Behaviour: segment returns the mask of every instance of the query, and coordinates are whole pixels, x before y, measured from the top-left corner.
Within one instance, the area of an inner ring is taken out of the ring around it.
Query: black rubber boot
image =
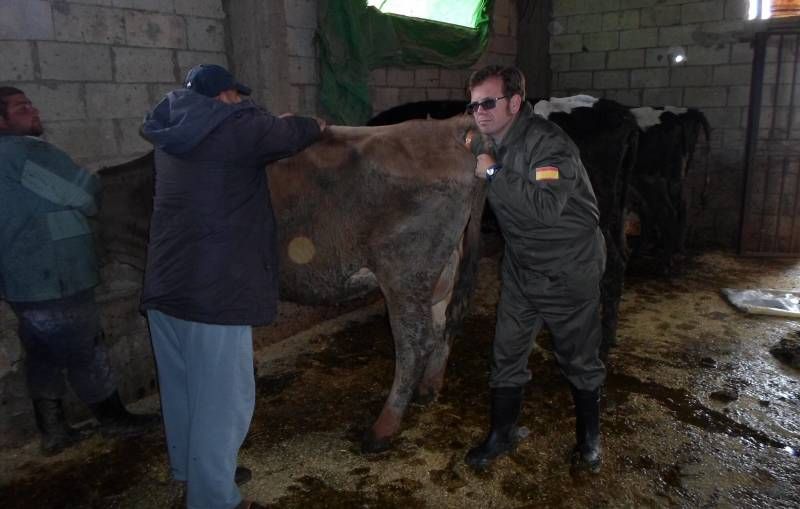
[[[469,450],[465,460],[468,465],[477,470],[484,470],[497,458],[514,451],[518,442],[518,430],[516,424],[520,414],[523,392],[523,387],[506,387],[491,389],[491,428],[487,437],[480,445]]]
[[[52,456],[73,445],[81,440],[82,436],[79,432],[68,425],[64,415],[61,400],[55,399],[37,399],[33,401],[36,423],[41,433],[41,451],[46,456]]]
[[[100,431],[105,436],[112,436],[129,437],[139,435],[148,431],[158,425],[161,421],[161,417],[157,414],[133,414],[127,411],[120,399],[119,393],[115,391],[112,395],[100,402],[88,406],[100,424]]]
[[[599,473],[602,459],[600,440],[599,419],[599,388],[592,391],[577,390],[573,386],[572,393],[575,406],[576,422],[576,443],[571,460],[573,468],[586,469],[593,473]]]

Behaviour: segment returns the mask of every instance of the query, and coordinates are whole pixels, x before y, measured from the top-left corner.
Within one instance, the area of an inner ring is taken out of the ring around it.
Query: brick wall
[[[702,201],[705,168],[695,165],[691,178],[693,199],[691,220],[693,227],[690,241],[695,245],[734,246],[738,227],[750,77],[753,52],[748,40],[753,26],[746,21],[746,0],[555,0],[551,32],[551,52],[553,75],[553,95],[560,96],[582,93],[613,99],[628,105],[667,105],[696,107],[705,113],[713,129],[708,168],[710,184]],[[688,60],[680,64],[671,63],[670,54],[678,48],[684,50]]]
[[[48,140],[67,151],[80,163],[92,168],[129,159],[148,150],[150,146],[138,136],[138,128],[145,112],[167,91],[179,84],[189,67],[202,62],[226,64],[224,14],[220,0],[4,0],[0,5],[0,82],[23,89],[41,111]]]

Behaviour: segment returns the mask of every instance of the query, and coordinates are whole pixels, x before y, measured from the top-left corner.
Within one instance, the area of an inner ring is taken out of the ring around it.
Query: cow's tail
[[[486,186],[476,179],[477,190],[472,194],[472,200],[469,217],[462,238],[462,257],[459,264],[453,289],[453,294],[446,313],[445,340],[448,344],[452,344],[452,340],[461,330],[465,318],[469,310],[470,298],[476,283],[478,265],[480,258],[480,244],[481,220],[486,198]]]

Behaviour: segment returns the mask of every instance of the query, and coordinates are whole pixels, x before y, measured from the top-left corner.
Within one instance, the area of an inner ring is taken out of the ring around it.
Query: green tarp
[[[489,35],[489,15],[494,0],[481,0],[475,12],[476,29],[412,18],[384,14],[372,7],[367,7],[366,0],[322,0],[320,7],[320,18],[318,37],[320,51],[321,79],[320,100],[328,115],[336,124],[363,125],[372,114],[367,83],[370,69],[386,66],[413,67],[430,65],[448,68],[466,68],[475,63],[486,47]]]

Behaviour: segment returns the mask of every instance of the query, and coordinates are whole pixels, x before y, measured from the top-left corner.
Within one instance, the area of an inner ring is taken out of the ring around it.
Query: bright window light
[[[772,0],[750,0],[748,3],[748,20],[757,19],[767,19],[771,17]],[[759,3],[761,7],[761,11],[760,16],[758,13]]]
[[[368,0],[367,5],[375,7],[382,12],[389,14],[394,14],[442,22],[472,28],[476,26],[476,13],[480,0]]]

